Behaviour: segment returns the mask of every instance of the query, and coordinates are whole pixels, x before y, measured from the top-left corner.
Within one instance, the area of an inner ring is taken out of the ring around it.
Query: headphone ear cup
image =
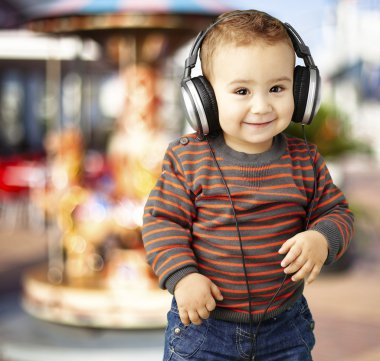
[[[299,65],[295,67],[294,74],[293,94],[294,96],[294,112],[292,117],[292,121],[296,123],[302,123],[305,113],[305,111],[309,95],[310,79],[310,69],[306,67],[300,66]]]
[[[192,81],[199,95],[207,121],[208,125],[208,134],[212,134],[216,132],[220,129],[217,103],[214,91],[210,83],[206,78],[202,76],[192,78]]]

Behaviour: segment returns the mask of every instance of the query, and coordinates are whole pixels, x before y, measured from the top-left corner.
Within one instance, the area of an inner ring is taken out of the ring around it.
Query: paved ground
[[[380,361],[380,310],[378,306],[380,298],[379,282],[380,278],[380,268],[372,270],[374,271],[357,269],[343,275],[333,275],[319,279],[317,283],[308,287],[306,294],[316,322],[317,345],[314,352],[315,361]]]
[[[357,215],[356,235],[351,250],[356,259],[347,269],[340,272],[331,270],[323,273],[315,283],[307,287],[305,292],[316,321],[317,344],[314,353],[314,361],[380,361],[380,201],[380,164],[359,160],[350,160],[346,168],[345,181],[343,185],[346,194]],[[26,315],[19,306],[19,295],[18,278],[24,268],[32,264],[38,262],[44,257],[45,243],[42,235],[31,232],[9,232],[2,229],[0,233],[0,361],[81,361],[87,357],[93,360],[157,361],[161,359],[162,330],[130,331],[99,330],[75,328],[45,322]],[[345,268],[345,263],[341,263],[341,268]]]
[[[347,166],[344,187],[345,193],[356,214],[356,234],[351,248],[356,257],[353,264],[348,271],[339,273],[325,273],[313,284],[308,286],[305,293],[308,299],[316,321],[316,329],[317,343],[314,353],[315,361],[380,361],[380,207],[380,169],[378,164],[369,162],[365,160],[358,159]]]

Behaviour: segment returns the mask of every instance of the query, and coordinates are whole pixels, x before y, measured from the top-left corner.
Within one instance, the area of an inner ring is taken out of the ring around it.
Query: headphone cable
[[[248,275],[245,258],[243,247],[241,234],[236,212],[232,198],[230,190],[227,184],[220,167],[210,143],[208,137],[205,137],[213,159],[216,165],[224,186],[226,190],[233,214],[234,219],[238,237],[239,241],[240,250],[242,255],[242,261],[246,286],[248,294],[249,325],[249,330],[251,345],[249,359],[253,361],[255,357],[256,348],[257,342],[257,338],[258,332],[267,312],[282,288],[288,276],[289,275],[285,274],[282,281],[280,285],[268,303],[258,322],[254,333],[253,328],[252,304],[252,300],[248,278]]]
[[[208,137],[205,137],[213,159],[216,165],[218,171],[220,175],[224,186],[226,190],[231,207],[232,210],[238,237],[240,250],[241,251],[243,268],[245,281],[248,294],[248,299],[249,321],[249,331],[251,343],[250,356],[249,361],[254,359],[253,355],[256,344],[256,336],[252,333],[253,329],[253,325],[252,308],[251,304],[252,302],[249,283],[248,276],[245,259],[243,248],[242,239],[240,229],[238,222],[235,208],[233,202],[229,187],[228,186],[222,172],[213,150],[209,141]]]

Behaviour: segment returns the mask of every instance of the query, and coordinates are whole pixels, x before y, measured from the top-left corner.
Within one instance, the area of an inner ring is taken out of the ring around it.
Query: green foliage
[[[368,144],[355,140],[352,136],[349,122],[347,116],[340,112],[336,107],[326,104],[322,104],[317,114],[310,125],[305,126],[305,130],[308,141],[317,145],[320,153],[327,158],[335,158],[347,153],[352,152],[371,153],[371,148]],[[303,130],[301,125],[293,123],[291,123],[286,132],[291,135],[303,138]]]

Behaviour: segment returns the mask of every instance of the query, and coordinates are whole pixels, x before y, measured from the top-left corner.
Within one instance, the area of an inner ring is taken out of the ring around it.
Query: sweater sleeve
[[[192,194],[188,187],[180,164],[174,153],[170,145],[166,152],[163,163],[162,172],[155,186],[151,192],[145,205],[142,235],[148,262],[159,279],[159,284],[161,288],[167,288],[170,293],[173,293],[175,286],[179,280],[189,273],[198,272],[197,265],[194,254],[190,246],[192,237],[191,233],[192,221],[195,216],[195,212],[194,205],[192,201]]]
[[[329,254],[325,264],[329,264],[339,259],[348,247],[352,236],[354,219],[353,214],[349,208],[347,201],[342,191],[334,184],[325,162],[320,154],[316,153],[315,161],[316,181],[316,192],[311,217],[310,229],[320,232],[327,239],[329,246]]]

